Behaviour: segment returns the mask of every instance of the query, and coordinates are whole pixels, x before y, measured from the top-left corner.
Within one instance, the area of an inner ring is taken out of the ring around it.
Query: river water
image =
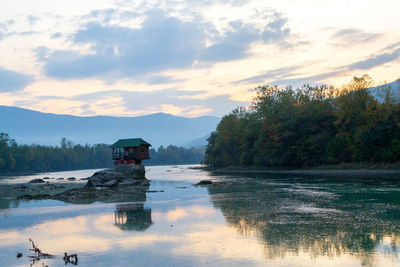
[[[19,201],[11,197],[9,189],[11,183],[26,182],[34,178],[53,177],[88,177],[97,170],[37,174],[32,176],[7,177],[0,180],[0,266],[65,266],[61,256],[65,253],[78,253],[78,266],[361,266],[400,266],[399,250],[400,242],[400,176],[314,176],[257,174],[215,175],[207,171],[192,169],[187,166],[156,166],[147,168],[146,177],[151,180],[150,192],[143,193],[140,201],[127,199],[122,203],[71,204],[53,200],[41,200]],[[58,256],[54,259],[44,259],[34,262],[26,256],[31,255],[29,237],[44,252]],[[192,186],[197,182],[204,179],[212,180],[214,184],[206,187]],[[21,252],[25,255],[17,260],[16,253]]]

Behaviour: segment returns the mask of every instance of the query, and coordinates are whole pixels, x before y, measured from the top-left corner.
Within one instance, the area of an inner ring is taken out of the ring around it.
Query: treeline
[[[156,150],[151,148],[149,152],[151,160],[142,161],[144,165],[166,165],[189,164],[197,164],[201,162],[204,158],[205,148],[192,148],[188,149],[183,147],[179,147],[171,145],[166,147],[161,146]]]
[[[268,86],[261,86],[256,88],[256,94],[249,109],[237,108],[223,118],[208,140],[209,142],[206,150],[205,163],[214,167],[243,166],[254,166],[286,168],[291,167],[296,168],[323,165],[328,164],[369,162],[392,162],[400,160],[400,107],[397,89],[386,86],[382,86],[370,89],[373,84],[372,79],[367,75],[360,77],[354,77],[350,83],[339,88],[335,88],[331,86],[304,86],[295,90],[291,87],[283,88]]]
[[[19,145],[5,133],[0,133],[0,174],[12,173],[35,172],[70,170],[100,168],[112,166],[111,155],[111,150],[109,146],[105,144],[87,145],[83,146],[78,144],[74,144],[64,138],[61,140],[60,145],[55,147],[38,145]]]
[[[76,144],[64,138],[60,141],[60,146],[24,145],[18,145],[8,134],[0,133],[0,174],[34,172],[56,171],[86,169],[104,168],[113,166],[112,155],[110,146],[105,144],[85,145]],[[162,145],[158,150],[150,149],[150,155],[151,159],[143,162],[147,165],[187,164],[194,164],[199,163],[204,157],[204,149],[198,149],[194,148],[188,149],[171,145],[165,148]]]

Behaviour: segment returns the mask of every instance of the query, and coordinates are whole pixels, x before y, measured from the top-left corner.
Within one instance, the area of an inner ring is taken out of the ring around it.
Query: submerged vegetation
[[[64,138],[60,141],[60,146],[24,145],[18,145],[7,133],[0,133],[0,174],[13,173],[70,170],[103,168],[112,166],[111,154],[111,150],[110,146],[105,144],[85,145],[76,144]],[[192,164],[199,163],[204,157],[204,149],[193,148],[189,149],[169,145],[166,149],[162,145],[158,150],[150,149],[150,155],[151,159],[144,164],[148,165],[181,164]]]
[[[291,87],[283,88],[268,86],[261,86],[256,88],[256,94],[249,109],[240,107],[223,117],[216,130],[210,136],[206,152],[205,163],[213,167],[246,166],[279,167],[290,167],[295,168],[317,166],[326,164],[355,163],[365,162],[370,163],[395,162],[400,160],[400,105],[397,92],[388,86],[373,87],[373,80],[367,75],[360,77],[354,77],[350,83],[340,88],[325,86],[312,87],[307,85],[295,90]]]

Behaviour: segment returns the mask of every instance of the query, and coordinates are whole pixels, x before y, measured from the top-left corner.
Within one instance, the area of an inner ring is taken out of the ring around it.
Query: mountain
[[[194,118],[186,118],[163,113],[158,113],[144,116],[132,117],[97,116],[85,117],[45,113],[16,107],[6,106],[0,106],[0,132],[8,133],[19,144],[29,144],[58,145],[63,137],[76,143],[82,144],[113,143],[118,139],[124,138],[141,137],[157,148],[161,145],[178,144],[188,144],[194,140],[204,137],[214,131],[220,119],[220,118],[212,116],[205,116]]]
[[[193,140],[190,142],[183,145],[184,147],[189,148],[193,147],[198,148],[205,147],[208,143],[207,139],[210,137],[210,134],[208,134],[204,136],[197,139]]]
[[[379,101],[384,101],[385,94],[389,92],[394,99],[395,101],[400,102],[400,79],[396,80],[396,81],[378,86],[374,87],[368,88],[369,92]]]

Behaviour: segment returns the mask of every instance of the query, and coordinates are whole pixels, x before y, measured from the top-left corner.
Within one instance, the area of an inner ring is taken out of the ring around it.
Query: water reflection
[[[375,256],[380,253],[398,257],[400,244],[400,214],[398,182],[393,184],[378,179],[373,182],[352,181],[337,183],[335,179],[325,178],[316,183],[314,177],[298,177],[295,181],[282,179],[266,179],[262,177],[245,178],[241,179],[229,177],[225,177],[220,184],[208,188],[214,206],[220,209],[226,218],[229,225],[235,226],[238,232],[245,236],[255,235],[264,242],[265,250],[265,256],[270,259],[282,258],[289,255],[297,255],[301,253],[306,253],[314,259],[320,256],[337,257],[346,254],[358,257],[361,263],[369,265],[376,262]]]
[[[151,208],[144,208],[143,203],[130,203],[128,204],[117,204],[116,209],[114,213],[115,225],[122,230],[144,231],[152,225],[153,223],[151,215]]]
[[[225,176],[211,176],[205,171],[176,172],[177,178],[173,181],[166,180],[162,173],[173,174],[160,167],[159,172],[153,172],[151,190],[158,193],[134,192],[112,196],[106,194],[100,198],[103,203],[81,204],[65,204],[51,200],[20,202],[18,208],[5,210],[0,222],[0,266],[29,266],[27,257],[15,258],[17,250],[29,255],[29,236],[45,252],[60,256],[60,258],[43,262],[51,266],[65,266],[61,256],[66,252],[78,254],[80,266],[155,266],[163,265],[176,266],[265,266],[347,266],[372,265],[389,266],[400,265],[399,253],[400,241],[400,184],[397,180],[363,179],[344,180],[319,177]],[[212,179],[216,183],[207,187],[192,186],[193,179]],[[34,266],[42,266],[42,261]]]

